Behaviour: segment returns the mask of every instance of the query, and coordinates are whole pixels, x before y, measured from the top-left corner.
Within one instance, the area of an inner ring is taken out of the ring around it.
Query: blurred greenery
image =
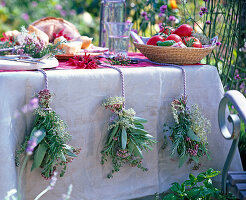
[[[41,18],[50,16],[55,17],[60,17],[65,19],[69,21],[75,25],[78,29],[81,35],[86,35],[94,38],[94,43],[98,44],[99,23],[99,19],[100,1],[96,0],[75,0],[71,1],[67,0],[39,0],[35,1],[29,0],[5,0],[0,2],[0,33],[15,29],[20,30],[21,25],[27,26],[31,23]]]

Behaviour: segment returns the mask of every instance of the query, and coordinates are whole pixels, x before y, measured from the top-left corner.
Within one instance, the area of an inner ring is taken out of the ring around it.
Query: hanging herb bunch
[[[54,110],[52,110],[50,106],[50,102],[52,95],[48,89],[45,89],[38,92],[39,106],[35,111],[36,116],[32,131],[30,135],[26,139],[24,143],[19,151],[17,151],[17,156],[25,151],[28,145],[27,141],[31,141],[37,131],[40,130],[42,134],[38,135],[36,142],[36,146],[33,153],[33,162],[31,170],[38,168],[42,168],[41,174],[45,179],[51,178],[55,171],[59,169],[61,178],[65,172],[67,167],[67,163],[72,162],[73,159],[79,154],[80,150],[73,147],[67,144],[70,140],[71,136],[66,130],[66,125],[63,120],[61,120]]]
[[[107,157],[112,158],[113,170],[108,174],[108,178],[111,178],[113,173],[118,172],[123,165],[127,163],[132,167],[138,167],[144,171],[148,170],[142,166],[143,155],[142,151],[152,150],[152,145],[156,142],[155,138],[148,133],[144,128],[143,123],[146,123],[148,120],[141,118],[135,116],[135,112],[132,108],[128,109],[123,108],[124,101],[125,101],[123,97],[110,97],[102,104],[105,108],[110,110],[113,114],[110,119],[110,123],[108,127],[109,132],[102,153],[102,164],[107,161]]]
[[[207,136],[211,131],[211,126],[209,120],[204,117],[201,113],[197,105],[192,105],[191,110],[187,106],[187,98],[182,97],[182,98],[174,100],[171,104],[171,108],[173,117],[175,121],[174,125],[170,127],[164,124],[164,132],[171,131],[169,138],[171,139],[172,145],[171,158],[177,153],[179,156],[179,168],[188,160],[190,162],[194,161],[195,163],[193,169],[198,169],[200,165],[199,160],[202,157],[206,155],[209,159],[208,148]]]

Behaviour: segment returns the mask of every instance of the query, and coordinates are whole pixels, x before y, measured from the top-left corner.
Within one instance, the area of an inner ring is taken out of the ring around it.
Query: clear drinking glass
[[[129,22],[124,23],[114,22],[107,22],[106,25],[108,36],[109,52],[113,53],[115,55],[121,54],[127,56],[128,49],[129,43],[129,39],[130,33],[133,23],[127,23]]]

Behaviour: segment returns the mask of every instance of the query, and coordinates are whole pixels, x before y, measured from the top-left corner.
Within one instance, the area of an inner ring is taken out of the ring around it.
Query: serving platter
[[[4,56],[5,58],[0,59],[0,70],[16,71],[17,70],[31,70],[47,68],[53,68],[58,66],[59,64],[58,60],[55,58],[54,57],[41,60],[42,61],[38,61],[32,58],[22,59],[18,59],[19,56],[11,55],[7,56]],[[16,58],[16,61],[12,61],[15,60]]]
[[[92,45],[87,49],[81,49],[80,51],[75,54],[64,54],[56,55],[56,58],[59,60],[66,60],[70,58],[73,58],[75,56],[82,56],[86,54],[90,54],[91,56],[95,56],[102,55],[107,52],[108,52],[108,48],[99,47],[97,46]]]

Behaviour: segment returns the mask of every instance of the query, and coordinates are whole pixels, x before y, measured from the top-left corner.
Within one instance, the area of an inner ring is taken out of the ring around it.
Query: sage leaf
[[[77,155],[67,149],[65,149],[67,155],[73,157],[77,157]]]
[[[137,123],[141,123],[139,124],[143,123],[147,123],[147,120],[143,118],[137,117],[132,118],[134,119],[134,124],[136,122]]]
[[[187,133],[187,136],[191,138],[191,140],[196,140],[194,141],[200,142],[200,138],[196,135],[192,129],[190,128]]]
[[[125,149],[126,148],[127,140],[127,133],[125,128],[122,129],[121,137],[122,145],[122,149]]]
[[[38,147],[35,152],[34,156],[34,160],[31,168],[31,171],[36,168],[40,167],[41,164],[45,156],[46,152],[48,148],[46,144],[44,143],[40,143],[38,146]]]
[[[112,130],[110,134],[110,137],[107,143],[108,146],[112,141],[113,138],[116,134],[118,130],[119,126],[115,126]]]
[[[62,151],[60,154],[61,161],[62,160],[64,162],[66,162],[66,158],[63,153]]]
[[[44,128],[38,129],[36,128],[38,127],[34,127],[30,135],[30,139],[33,137],[36,137],[37,138],[37,144],[38,144],[43,140],[46,135],[45,129]],[[40,133],[42,134],[37,137],[35,135],[35,133],[38,131],[42,132]]]
[[[188,154],[185,153],[181,155],[179,161],[179,168],[183,166],[183,165],[186,161],[188,157]]]

